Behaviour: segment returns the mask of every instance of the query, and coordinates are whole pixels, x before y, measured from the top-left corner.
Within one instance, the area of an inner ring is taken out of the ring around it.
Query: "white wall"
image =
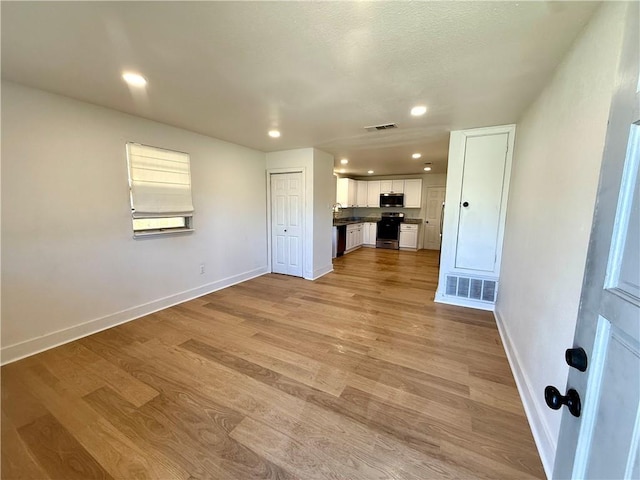
[[[266,165],[267,171],[279,171],[300,169],[304,171],[305,185],[305,214],[303,262],[303,276],[307,279],[314,279],[332,270],[331,252],[332,244],[331,236],[332,232],[331,207],[334,202],[334,188],[330,183],[334,181],[333,170],[333,156],[321,151],[311,148],[289,150],[266,153]]]
[[[548,409],[544,402],[543,392],[546,385],[554,385],[563,390],[567,380],[568,368],[564,361],[564,350],[572,346],[606,129],[620,49],[626,3],[610,3],[602,6],[582,33],[545,89],[518,122],[504,244],[500,287],[496,307],[496,316],[547,474],[551,474],[562,413]]]
[[[2,362],[6,362],[190,298],[266,272],[266,220],[265,153],[63,97],[5,82],[2,83]],[[129,140],[191,154],[195,233],[133,240],[129,205],[125,143]],[[205,274],[200,275],[200,264],[205,263]]]
[[[335,202],[335,179],[333,172],[334,156],[314,148],[313,153],[314,187],[313,192],[314,213],[313,250],[313,278],[317,278],[333,270],[332,257],[332,234],[333,212],[332,207]]]

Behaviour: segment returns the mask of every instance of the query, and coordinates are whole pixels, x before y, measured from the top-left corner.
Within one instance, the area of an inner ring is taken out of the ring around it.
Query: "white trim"
[[[609,321],[600,315],[597,324],[592,353],[589,362],[589,370],[586,391],[582,404],[582,414],[574,458],[572,478],[585,478],[594,431],[601,397],[602,381],[611,335],[611,325]]]
[[[640,126],[632,124],[629,136],[627,149],[622,176],[614,224],[604,287],[610,289],[617,288],[636,297],[638,292],[630,292],[619,287],[620,270],[624,253],[626,235],[629,223],[632,219],[631,214],[634,193],[637,183],[640,165]]]
[[[437,291],[434,300],[435,303],[440,303],[457,306],[465,307],[488,311],[494,311],[495,304],[488,302],[478,301],[471,299],[460,297],[447,295],[443,295],[438,292]]]
[[[333,271],[333,264],[330,264],[322,268],[314,270],[312,278],[307,278],[310,280],[316,280],[321,277]]]
[[[505,323],[502,318],[498,310],[494,310],[494,316],[510,367],[516,383],[529,425],[543,465],[547,478],[552,478],[553,469],[555,458],[555,454],[557,447],[557,441],[551,433],[548,425],[544,420],[544,416],[540,409],[540,402],[534,401],[538,397],[532,384],[525,372],[521,367],[521,362],[510,336]]]
[[[251,279],[269,273],[265,266],[239,274],[172,295],[79,324],[11,345],[3,347],[0,351],[1,364],[4,365],[35,354],[81,338],[139,318],[184,302]]]
[[[632,435],[631,445],[629,451],[630,452],[625,470],[624,478],[632,478],[639,453],[640,447],[640,409],[639,408],[636,416],[634,428]]]

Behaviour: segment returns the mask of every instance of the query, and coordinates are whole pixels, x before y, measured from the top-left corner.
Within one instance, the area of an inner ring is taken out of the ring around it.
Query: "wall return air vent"
[[[478,279],[469,277],[447,275],[446,280],[446,289],[445,294],[447,295],[494,303],[495,301],[497,286],[497,282],[493,280]]]
[[[387,123],[389,124],[385,124],[370,126],[364,127],[366,131],[371,132],[393,129],[394,129],[398,128],[397,124],[393,123]]]

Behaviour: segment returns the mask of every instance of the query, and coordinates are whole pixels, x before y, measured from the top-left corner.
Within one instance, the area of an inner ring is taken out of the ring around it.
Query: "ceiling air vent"
[[[398,128],[397,124],[393,123],[388,123],[390,124],[384,124],[364,127],[366,131],[371,132],[393,129],[394,129]]]

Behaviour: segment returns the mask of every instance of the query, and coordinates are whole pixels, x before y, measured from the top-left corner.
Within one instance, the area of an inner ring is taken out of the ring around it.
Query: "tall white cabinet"
[[[488,310],[493,310],[499,284],[499,276],[515,130],[515,125],[500,126],[451,132],[441,254],[439,285],[436,294],[436,301]]]
[[[337,190],[336,201],[344,208],[351,208],[356,206],[357,198],[357,185],[355,180],[347,178],[338,178],[337,181]]]

